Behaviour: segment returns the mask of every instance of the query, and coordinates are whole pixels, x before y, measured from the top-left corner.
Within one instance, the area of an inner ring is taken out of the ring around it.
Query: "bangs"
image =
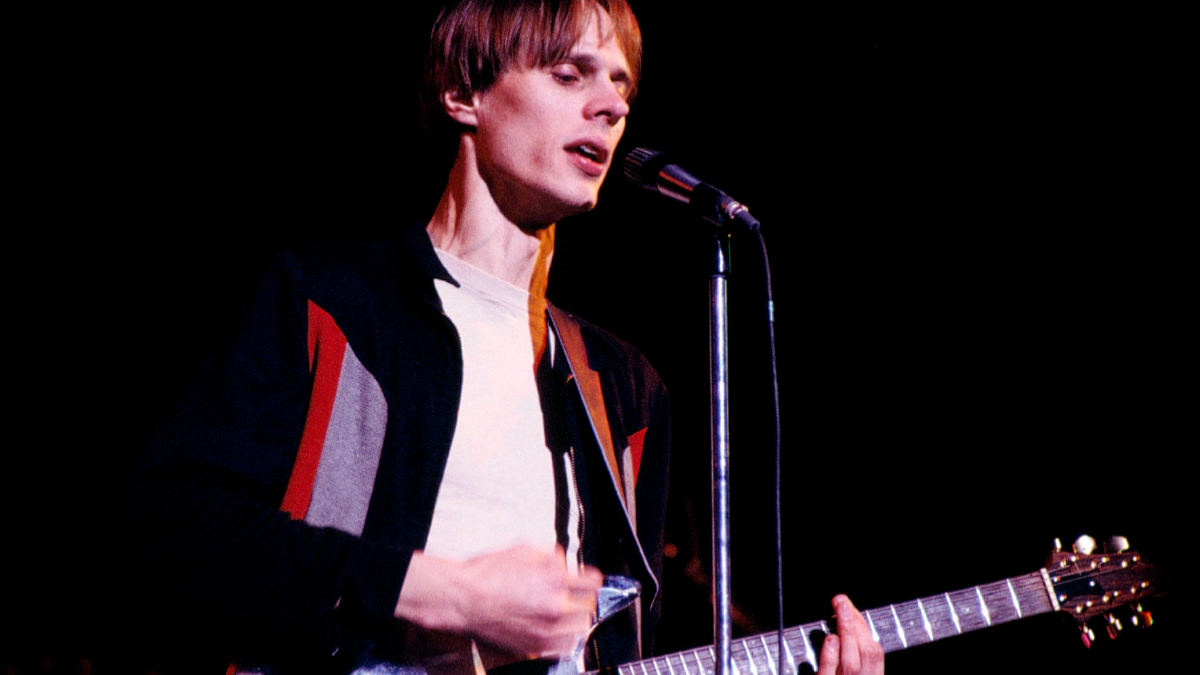
[[[458,100],[469,100],[475,93],[487,91],[501,74],[514,67],[545,67],[563,61],[583,36],[584,30],[602,8],[610,17],[610,32],[600,37],[615,39],[629,66],[630,84],[627,100],[632,102],[640,79],[642,48],[640,29],[627,0],[461,0],[440,14],[432,32],[421,97],[422,117],[427,130],[447,123],[441,102],[442,95],[448,93]]]
[[[599,10],[604,9],[610,17],[609,31],[600,37],[601,43],[614,38],[630,66],[631,87],[628,99],[633,99],[640,73],[641,39],[636,21],[626,2],[614,2],[577,0],[559,3],[547,3],[539,8],[536,14],[530,12],[517,15],[503,33],[506,37],[501,60],[507,66],[519,64],[529,67],[546,67],[562,61],[582,38],[592,18],[598,19]]]

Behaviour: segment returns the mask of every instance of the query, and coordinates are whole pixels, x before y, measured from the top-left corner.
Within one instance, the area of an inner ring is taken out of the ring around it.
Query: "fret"
[[[866,618],[870,629],[873,640],[878,643],[881,642],[880,636],[869,610],[863,612],[863,614]]]
[[[992,624],[989,611],[986,603],[982,595],[980,587],[976,586],[975,588],[976,596],[978,600],[981,612],[985,620],[987,626],[991,626]]]
[[[779,675],[776,663],[777,659],[772,657],[766,638],[765,634],[758,636],[762,644],[768,668],[773,675]]]
[[[992,625],[1011,621],[1021,618],[1018,610],[1013,604],[1013,599],[1007,581],[983,585],[979,587],[982,591],[982,595],[986,603]]]
[[[1011,579],[1005,581],[1006,582],[1015,611],[1016,610],[1018,619],[1023,617],[1023,616],[1016,592],[1013,586]]]
[[[800,635],[802,639],[804,648],[804,660],[812,667],[814,671],[817,669],[817,658],[810,639],[808,627],[800,627]]]
[[[778,633],[769,633],[758,636],[769,671],[773,675],[778,675],[778,659],[779,655],[778,644]],[[783,643],[784,669],[784,675],[793,675],[798,672],[797,664],[792,647],[792,640],[796,638],[795,634],[798,630],[802,635],[806,632],[804,627],[795,627],[785,631]]]
[[[876,634],[879,638],[879,642],[883,647],[885,652],[897,651],[904,648],[903,643],[899,638],[898,625],[891,619],[890,608],[878,608],[871,610]]]
[[[703,662],[701,660],[702,651],[697,650],[692,652],[693,658],[694,658],[699,675],[705,675],[706,673]],[[712,648],[710,645],[709,649],[711,652]],[[715,669],[710,668],[710,671]]]
[[[935,639],[930,622],[922,602],[919,598],[917,601],[917,606],[920,612],[922,621],[922,626],[931,643]]]
[[[960,634],[953,608],[948,598],[945,594],[941,596],[931,596],[918,601],[923,619],[923,627],[930,642]]]
[[[794,674],[798,672],[796,661],[792,652],[791,647],[786,637],[786,631],[785,633],[785,638],[783,641],[783,647],[785,651],[786,660],[785,663],[790,668],[790,672]]]
[[[962,631],[958,616],[951,599],[949,593],[945,593],[944,596],[954,626],[957,634],[961,634]]]
[[[1023,608],[1026,615],[1038,614],[1058,610],[1057,599],[1053,596],[1052,587],[1047,585],[1048,574],[1043,577],[1045,570],[1013,579]]]
[[[890,605],[893,623],[896,629],[897,635],[901,642],[903,648],[907,648],[908,644],[905,632],[901,624],[896,610],[895,605]]]
[[[655,675],[661,675],[661,672],[659,668],[658,661],[659,660],[655,659],[651,661],[651,662],[654,667],[655,673]]]
[[[759,675],[759,671],[749,647],[751,643],[750,639],[738,639],[731,642],[731,660],[734,665],[735,671],[739,671],[743,675]]]
[[[750,640],[741,640],[740,643],[748,661],[751,675],[760,675],[752,653],[749,648]]]
[[[932,641],[925,629],[924,622],[924,614],[919,600],[914,602],[902,603],[894,606],[902,627],[905,641],[906,648]]]
[[[932,596],[924,599],[926,611],[929,617],[935,640],[960,635],[961,631],[954,609],[947,595],[943,594],[939,596]]]
[[[974,588],[948,593],[956,616],[959,621],[959,629],[963,632],[986,628],[988,624],[980,605]]]
[[[709,646],[707,653],[709,660],[709,668],[712,673],[715,673],[717,669],[716,667],[717,659],[714,646]],[[700,661],[699,657],[704,653],[702,652],[697,652],[697,661]],[[701,664],[701,672],[704,672],[703,664]],[[734,662],[733,666],[736,670],[736,665]]]
[[[674,669],[668,654],[667,661],[668,668],[670,675],[676,675],[676,671]],[[678,655],[680,659],[681,665],[684,665],[682,654]]]

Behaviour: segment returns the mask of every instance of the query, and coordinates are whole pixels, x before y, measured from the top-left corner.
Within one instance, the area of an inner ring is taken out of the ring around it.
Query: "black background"
[[[786,600],[789,624],[822,618],[837,591],[868,608],[1034,571],[1042,565],[1054,537],[1126,535],[1177,584],[1150,630],[1084,651],[1068,622],[1044,616],[888,657],[890,673],[1048,672],[1069,666],[1103,673],[1169,667],[1182,655],[1185,538],[1189,532],[1186,410],[1194,410],[1193,293],[1186,290],[1182,177],[1175,53],[1162,18],[967,13],[881,16],[865,11],[763,10],[758,2],[700,11],[692,2],[637,3],[645,40],[645,71],[622,147],[653,146],[749,205],[761,222],[773,264],[783,424]],[[17,61],[18,165],[10,223],[8,357],[17,396],[4,472],[5,558],[3,655],[7,666],[69,669],[84,655],[102,672],[138,668],[142,637],[131,630],[111,543],[114,497],[138,448],[199,364],[232,335],[270,254],[300,241],[373,236],[429,214],[445,178],[417,124],[416,85],[432,10],[418,2],[403,10],[200,8],[37,17]],[[682,207],[613,178],[595,211],[560,225],[550,297],[638,346],[658,368],[672,394],[675,427],[669,541],[680,553],[668,562],[660,651],[711,642],[711,613],[692,558],[708,568],[707,228]],[[770,443],[761,285],[751,241],[734,240],[732,278],[734,593],[747,631],[770,631],[774,614]]]

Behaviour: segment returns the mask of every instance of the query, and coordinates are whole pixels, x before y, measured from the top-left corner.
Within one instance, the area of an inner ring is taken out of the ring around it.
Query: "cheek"
[[[494,148],[502,153],[507,160],[518,165],[527,164],[538,166],[551,162],[554,158],[551,128],[548,121],[531,111],[513,108],[506,110],[501,118],[494,119],[498,123],[491,128],[491,143]]]
[[[620,141],[626,128],[626,123],[627,117],[622,117],[614,127],[613,143],[615,147]]]

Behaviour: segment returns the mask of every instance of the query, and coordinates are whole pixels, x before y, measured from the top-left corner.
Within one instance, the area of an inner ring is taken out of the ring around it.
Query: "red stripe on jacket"
[[[315,366],[313,388],[304,429],[294,467],[280,508],[295,520],[303,519],[307,513],[336,396],[346,347],[346,338],[332,317],[309,299],[308,304],[308,350],[311,372]]]
[[[648,428],[643,428],[628,437],[632,466],[632,471],[634,484],[636,485],[643,451],[644,438]]]

